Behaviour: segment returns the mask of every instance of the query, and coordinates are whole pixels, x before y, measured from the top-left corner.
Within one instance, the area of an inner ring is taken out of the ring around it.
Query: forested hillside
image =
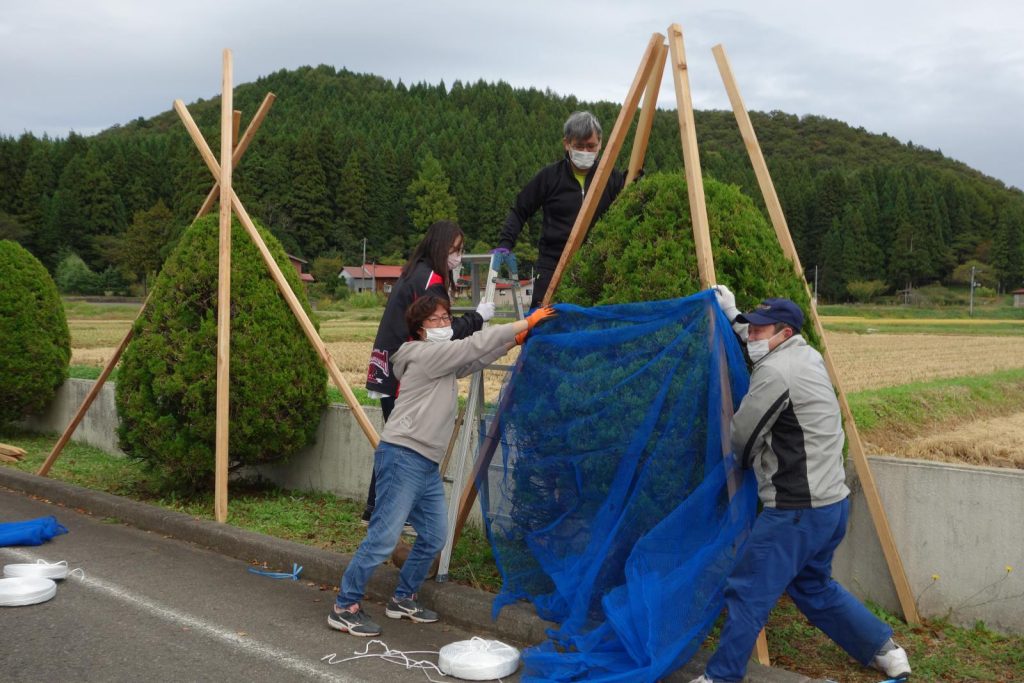
[[[561,157],[561,124],[573,109],[592,108],[610,133],[620,106],[616,103],[586,103],[534,89],[515,89],[504,83],[405,84],[322,66],[275,73],[235,89],[235,107],[243,111],[243,129],[268,91],[279,97],[233,178],[248,211],[274,231],[289,251],[308,259],[335,254],[348,263],[359,262],[365,237],[368,260],[398,262],[436,216],[451,215],[463,226],[475,251],[492,248],[513,196],[540,167]],[[939,153],[827,119],[774,112],[751,114],[805,268],[818,268],[821,295],[833,300],[847,298],[849,282],[879,281],[890,290],[959,278],[975,264],[988,285],[1005,290],[1024,285],[1024,195]],[[173,111],[169,111],[149,120],[139,119],[88,138],[73,134],[64,139],[0,137],[0,238],[15,238],[47,265],[60,283],[88,266],[113,290],[141,280],[156,270],[175,238],[194,215],[210,186],[210,175]],[[731,111],[700,111],[695,117],[704,173],[739,186],[760,204],[760,195]],[[675,111],[658,111],[646,163],[647,172],[681,169],[682,162]],[[219,100],[193,102],[188,106],[214,150],[219,150]]]

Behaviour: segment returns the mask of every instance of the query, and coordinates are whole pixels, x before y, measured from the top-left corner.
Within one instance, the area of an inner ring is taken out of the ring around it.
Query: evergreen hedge
[[[649,174],[625,189],[590,232],[587,239],[570,263],[553,300],[589,306],[673,298],[691,295],[700,289],[696,255],[685,178],[679,173]],[[741,311],[750,310],[767,297],[787,297],[802,307],[806,320],[802,334],[817,348],[821,345],[810,321],[808,297],[802,281],[783,254],[772,227],[750,199],[736,187],[705,177],[704,186],[717,282],[728,286],[735,294]]]
[[[54,282],[41,262],[16,242],[0,239],[0,341],[0,425],[40,411],[52,400],[56,390],[67,377],[70,357],[70,338],[63,305]]]
[[[218,220],[215,214],[199,220],[187,229],[157,278],[144,313],[135,324],[133,340],[124,354],[116,392],[121,448],[160,474],[167,486],[213,487],[215,433],[218,237]],[[279,292],[256,248],[236,219],[232,227],[231,326],[229,468],[281,460],[313,441],[326,402],[326,371]],[[316,326],[304,290],[280,243],[264,228],[257,226],[274,258]]]

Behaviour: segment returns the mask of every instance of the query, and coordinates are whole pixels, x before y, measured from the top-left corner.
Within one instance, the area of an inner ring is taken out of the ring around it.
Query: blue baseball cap
[[[791,300],[786,298],[770,298],[764,300],[756,309],[750,312],[741,314],[735,318],[737,322],[759,325],[770,325],[782,322],[800,332],[805,318],[800,307]]]

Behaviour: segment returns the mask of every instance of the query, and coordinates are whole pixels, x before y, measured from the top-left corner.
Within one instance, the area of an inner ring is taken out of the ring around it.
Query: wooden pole
[[[810,307],[811,319],[822,344],[825,363],[836,390],[848,437],[849,453],[862,486],[865,499],[907,623],[915,625],[921,623],[911,589],[882,504],[855,422],[826,342],[824,331],[817,313],[809,286],[804,278],[804,288],[812,303]],[[739,128],[752,163],[771,219],[783,251],[792,263],[798,275],[804,274],[767,167],[746,108],[741,97],[726,54],[722,45],[717,45],[712,49],[728,94]]]
[[[268,93],[234,149],[232,160],[233,166],[237,166],[270,109],[276,98],[276,94]],[[220,195],[219,184],[216,180],[195,218],[199,218],[209,212]]]
[[[657,101],[664,72],[664,68],[668,52],[668,47],[662,43],[657,49],[654,67],[647,82],[644,94],[644,98],[632,147],[626,183],[630,183],[635,179],[643,165],[656,110]]]
[[[679,24],[672,24],[668,30],[669,47],[672,57],[672,69],[677,101],[677,110],[692,226],[697,259],[699,281],[703,290],[716,285],[716,276],[696,133],[695,122],[682,29]],[[719,348],[720,360],[718,371],[721,395],[720,407],[722,454],[724,458],[732,451],[727,429],[733,418],[732,399],[724,348]],[[759,663],[769,667],[770,661],[765,631],[762,627],[755,644],[755,656]],[[739,485],[734,473],[726,472],[727,489],[730,501],[734,496]],[[710,339],[715,339],[715,315],[710,315]]]
[[[672,24],[668,29],[670,50],[672,54],[672,70],[676,88],[680,132],[691,217],[693,224],[699,276],[704,288],[714,285],[714,265],[710,242],[707,212],[695,129],[695,125],[682,32],[680,24]]]
[[[215,517],[218,522],[226,522],[227,512],[230,406],[229,396],[230,378],[231,279],[231,217],[233,126],[232,55],[230,50],[224,49],[223,56],[221,117],[221,161],[219,177],[220,190],[217,331],[215,466]]]
[[[46,476],[89,409],[122,355],[133,335],[135,321],[141,316],[148,302],[148,296],[128,331],[103,369],[74,416],[63,432],[46,459],[37,471],[37,475]]]
[[[259,251],[263,260],[283,297],[298,321],[303,331],[325,365],[332,380],[342,393],[372,447],[376,448],[379,443],[379,437],[332,357],[323,342],[298,299],[295,295],[241,202],[236,193],[232,191],[230,200],[232,208]],[[220,177],[220,166],[181,99],[174,101],[174,108],[214,177]]]
[[[600,199],[603,194],[612,170],[639,103],[642,92],[653,68],[656,52],[665,40],[663,35],[656,33],[650,39],[607,144],[573,227],[543,299],[542,305],[549,305],[569,260],[581,244],[596,213]]]

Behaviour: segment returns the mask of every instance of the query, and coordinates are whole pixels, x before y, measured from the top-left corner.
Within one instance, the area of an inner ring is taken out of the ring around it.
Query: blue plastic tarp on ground
[[[728,443],[728,420],[747,389],[749,377],[738,342],[709,292],[681,299],[587,308],[559,304],[558,317],[536,328],[524,349],[498,410],[501,467],[493,466],[480,490],[489,536],[504,583],[493,610],[520,599],[530,599],[541,616],[559,624],[544,644],[524,651],[524,681],[654,681],[685,663],[696,653],[721,609],[724,584],[757,511],[755,479],[737,470]]]
[[[68,530],[59,523],[53,515],[34,519],[16,522],[0,523],[0,547],[25,545],[30,546],[40,545],[58,535],[66,533]]]

